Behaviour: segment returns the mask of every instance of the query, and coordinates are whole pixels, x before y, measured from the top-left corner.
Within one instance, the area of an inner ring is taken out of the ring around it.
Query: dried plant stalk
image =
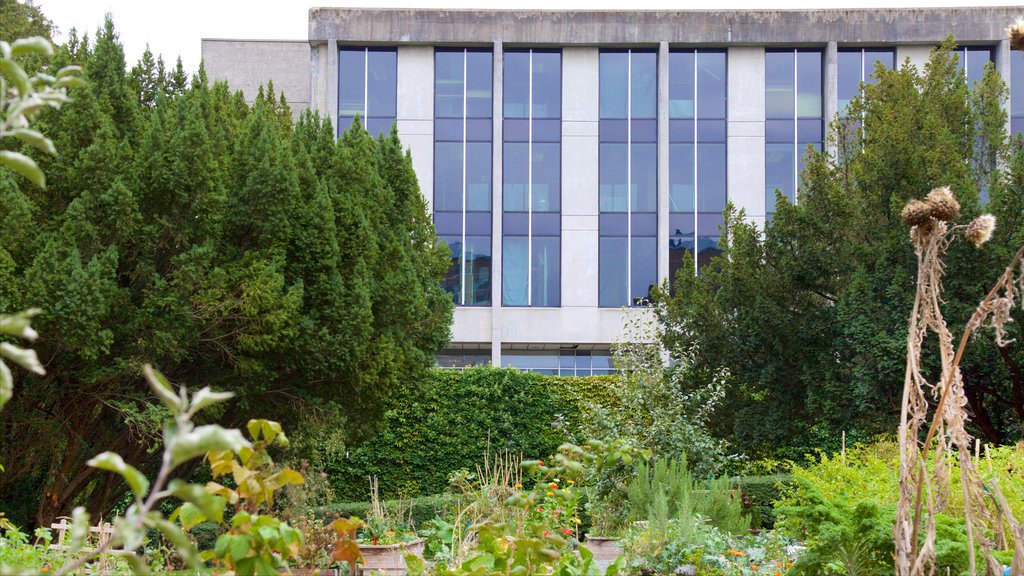
[[[900,491],[894,535],[896,572],[898,576],[929,576],[935,574],[935,514],[944,510],[948,501],[949,481],[947,453],[955,449],[960,473],[968,545],[970,574],[977,574],[976,544],[983,554],[986,574],[1001,574],[1002,567],[992,554],[994,547],[987,534],[1001,534],[1004,521],[1017,537],[1014,566],[1024,566],[1020,528],[1004,498],[993,499],[999,515],[993,515],[987,505],[984,486],[971,454],[973,439],[965,430],[969,417],[959,364],[970,336],[974,330],[984,325],[994,327],[997,343],[1002,343],[1016,291],[1024,288],[1024,247],[1019,250],[996,284],[979,306],[968,323],[955,352],[952,335],[941,313],[943,257],[952,239],[950,232],[965,229],[966,236],[979,248],[991,235],[995,219],[988,214],[965,226],[947,227],[945,221],[956,217],[959,207],[948,188],[929,193],[927,201],[912,201],[903,212],[904,220],[913,226],[911,233],[918,259],[918,279],[914,305],[908,325],[908,349],[900,429]],[[922,345],[929,330],[937,336],[942,367],[940,386],[930,384],[921,373]],[[921,427],[928,418],[928,394],[938,401],[923,443],[919,442]],[[927,471],[928,455],[934,441],[934,467],[930,475]],[[925,540],[918,546],[922,528]]]

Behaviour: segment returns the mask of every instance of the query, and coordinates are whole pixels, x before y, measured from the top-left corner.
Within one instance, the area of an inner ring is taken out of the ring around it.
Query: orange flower
[[[750,568],[753,570],[758,570],[759,568],[759,566],[757,565],[750,565]]]
[[[558,489],[558,484],[554,482],[552,482],[551,484],[550,482],[550,487],[553,489]]]
[[[793,563],[791,562],[787,562],[786,565],[786,567],[792,567],[793,565]]]
[[[568,535],[572,534],[573,531],[569,528],[563,528],[563,533],[564,535]]]
[[[737,557],[746,555],[743,551],[742,551],[731,549],[727,552],[730,554]]]

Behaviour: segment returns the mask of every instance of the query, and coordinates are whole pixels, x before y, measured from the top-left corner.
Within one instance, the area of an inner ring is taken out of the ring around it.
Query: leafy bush
[[[385,501],[384,505],[390,509],[397,509],[408,510],[409,516],[417,526],[425,526],[433,519],[438,516],[445,517],[447,511],[455,510],[461,500],[460,496],[449,494],[440,494],[431,496]],[[338,517],[353,517],[366,518],[369,514],[371,503],[367,501],[360,502],[347,502],[334,504],[316,509],[316,514],[320,519],[328,520]]]
[[[743,495],[744,505],[751,515],[751,526],[769,529],[774,527],[776,518],[774,508],[775,501],[779,499],[785,486],[790,485],[791,477],[787,474],[779,474],[775,475],[738,477],[736,482]]]

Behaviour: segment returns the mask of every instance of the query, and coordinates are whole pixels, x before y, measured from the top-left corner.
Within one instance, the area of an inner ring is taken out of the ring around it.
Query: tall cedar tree
[[[287,101],[269,86],[251,107],[223,84],[208,86],[203,68],[188,83],[179,63],[168,76],[148,52],[129,74],[112,24],[108,21],[92,43],[76,35],[54,56],[54,65],[81,64],[88,82],[62,111],[39,118],[44,132],[52,136],[61,156],[37,159],[48,174],[49,189],[42,191],[6,171],[0,178],[0,310],[43,307],[36,349],[48,368],[46,378],[21,382],[10,405],[0,415],[0,510],[16,520],[44,525],[82,503],[94,513],[107,512],[128,490],[118,478],[84,465],[87,459],[109,449],[145,471],[153,472],[163,410],[141,383],[140,365],[151,361],[172,379],[193,388],[208,385],[237,393],[238,399],[215,417],[231,426],[261,415],[292,422],[308,415],[338,421],[355,434],[372,424],[385,397],[415,387],[449,337],[453,306],[439,286],[448,258],[436,238],[409,158],[395,134],[375,141],[357,124],[336,142],[330,121],[307,112],[293,125]]]
[[[799,206],[780,200],[777,211],[762,231],[728,210],[723,238],[724,253],[698,276],[681,274],[659,314],[667,329],[667,341],[692,350],[699,366],[728,369],[731,383],[725,405],[716,416],[716,429],[747,453],[798,458],[810,448],[837,448],[840,430],[855,438],[894,432],[898,423],[905,358],[906,326],[913,299],[916,259],[899,211],[911,198],[921,198],[931,187],[951,186],[962,204],[965,222],[982,211],[981,191],[988,191],[986,210],[999,218],[995,239],[981,251],[962,241],[952,247],[947,261],[945,318],[960,322],[951,327],[956,334],[1024,238],[1024,164],[1020,141],[1006,137],[1005,86],[991,67],[977,85],[970,88],[950,51],[952,40],[933,53],[923,72],[906,63],[898,70],[875,69],[876,79],[829,130],[838,154],[811,153],[802,180]],[[1021,376],[1024,337],[1000,350],[989,333],[973,339],[962,366],[974,424],[987,441],[997,442],[1020,438],[1024,429],[1024,381]],[[1018,311],[1014,331],[1024,327]],[[931,366],[933,381],[940,367]]]

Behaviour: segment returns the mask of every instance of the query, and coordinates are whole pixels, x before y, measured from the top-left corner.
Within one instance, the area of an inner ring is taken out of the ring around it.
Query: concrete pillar
[[[657,68],[657,208],[657,278],[659,284],[667,282],[669,273],[669,215],[670,205],[669,192],[670,188],[669,181],[669,43],[662,41],[659,45]]]
[[[896,63],[897,67],[902,66],[905,61],[909,59],[909,62],[916,67],[919,74],[924,72],[924,67],[930,56],[931,50],[935,47],[927,45],[898,45],[896,48]]]
[[[397,47],[397,124],[402,143],[411,150],[413,165],[418,178],[420,190],[427,204],[428,210],[432,210],[433,192],[433,107],[434,51],[432,46],[416,46],[406,45]]]
[[[598,193],[599,189],[598,163],[599,159],[599,52],[597,48],[566,46],[562,53],[562,232],[561,250],[562,262],[561,301],[563,309],[598,307],[599,217]]]
[[[727,197],[736,207],[745,211],[747,219],[761,225],[765,224],[765,55],[763,47],[733,47],[728,49],[727,89],[728,93],[727,108]]]
[[[838,107],[838,54],[836,42],[828,42],[824,53],[823,96],[824,140],[825,150],[834,157],[837,153],[836,146],[828,141],[828,126],[837,115]]]
[[[995,68],[1010,89],[1013,85],[1011,62],[1012,52],[1010,48],[1008,39],[1003,39],[996,45],[995,54]],[[1006,129],[1008,134],[1010,134],[1011,128],[1010,120],[1012,112],[1011,105],[1011,98],[1007,98],[1003,104],[1003,108],[1007,116]],[[1023,79],[1016,79],[1019,84]]]
[[[326,82],[326,92],[327,96],[326,101],[327,109],[325,113],[330,120],[337,137],[338,103],[338,86],[339,82],[338,59],[338,45],[336,37],[332,33],[328,38],[325,46],[326,54],[326,74],[324,75]]]
[[[310,90],[310,107],[321,115],[330,116],[328,112],[327,95],[328,70],[327,55],[328,52],[326,43],[322,42],[318,44],[311,44],[311,51],[310,55],[311,63]]]
[[[493,80],[492,97],[492,130],[492,239],[491,284],[492,288],[491,321],[491,360],[493,366],[501,366],[503,316],[502,311],[502,218],[503,211],[502,194],[503,170],[503,127],[502,123],[503,113],[503,46],[500,40],[494,42],[493,48],[492,73]]]

